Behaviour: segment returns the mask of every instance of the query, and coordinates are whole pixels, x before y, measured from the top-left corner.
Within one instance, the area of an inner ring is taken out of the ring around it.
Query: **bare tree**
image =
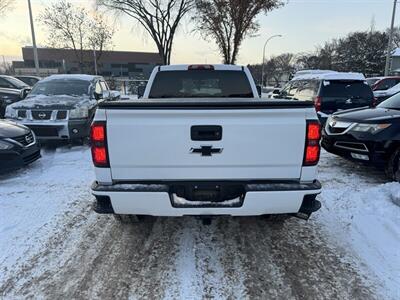
[[[262,12],[266,13],[283,5],[282,0],[249,0],[245,1],[241,0],[196,0],[196,7],[197,11],[193,18],[197,23],[198,29],[205,38],[210,38],[214,39],[222,55],[225,64],[235,64],[238,56],[239,49],[244,38],[255,34],[259,28],[259,24],[256,20],[256,16]]]
[[[74,51],[76,58],[79,63],[80,71],[83,72],[84,66],[84,50],[96,50],[97,55],[99,60],[104,49],[111,45],[114,29],[107,25],[106,21],[102,15],[98,14],[93,17],[85,8],[76,6],[66,0],[60,0],[47,7],[39,17],[39,21],[47,28],[49,45],[52,47],[71,49]]]
[[[4,14],[6,10],[10,9],[15,0],[0,0],[0,16]]]
[[[182,19],[194,6],[194,0],[97,0],[97,4],[107,7],[116,11],[122,12],[130,16],[141,24],[152,38],[156,45],[164,64],[170,64],[173,42],[176,31]]]

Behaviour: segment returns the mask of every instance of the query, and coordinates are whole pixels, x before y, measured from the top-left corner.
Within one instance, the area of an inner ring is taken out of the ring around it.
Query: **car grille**
[[[33,110],[31,111],[32,117],[33,119],[38,120],[50,120],[52,113],[52,111],[40,110]]]
[[[18,110],[18,118],[25,119],[27,117],[27,113],[26,110]]]
[[[36,152],[27,156],[23,157],[23,160],[25,164],[29,164],[35,161],[41,157],[41,155],[40,150]]]
[[[334,134],[338,134],[342,133],[348,129],[346,128],[336,128],[329,126],[329,131]]]
[[[335,145],[336,147],[345,149],[355,151],[369,152],[368,148],[364,143],[348,142],[341,142],[339,141],[335,143]]]
[[[13,140],[25,146],[32,144],[34,141],[34,137],[31,131],[27,135],[25,135],[17,137],[11,138]]]
[[[29,126],[35,133],[37,137],[51,137],[58,136],[58,132],[57,128],[52,127],[36,126]]]
[[[67,118],[67,111],[65,110],[61,110],[57,112],[57,118],[58,120],[62,120]]]

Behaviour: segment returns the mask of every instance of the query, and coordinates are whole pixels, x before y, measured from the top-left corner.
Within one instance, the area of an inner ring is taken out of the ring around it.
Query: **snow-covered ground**
[[[352,163],[326,153],[322,155],[319,176],[324,186],[320,199],[324,207],[307,222],[297,219],[289,220],[282,228],[259,218],[220,218],[210,226],[203,226],[193,218],[161,218],[149,223],[123,227],[107,216],[98,216],[90,210],[91,197],[89,187],[93,177],[89,149],[85,147],[61,147],[56,150],[45,149],[40,160],[25,169],[0,177],[0,298],[109,298],[113,297],[130,298],[260,298],[313,299],[317,298],[400,299],[400,207],[392,203],[392,196],[400,193],[400,183],[387,183],[383,173],[374,169]]]

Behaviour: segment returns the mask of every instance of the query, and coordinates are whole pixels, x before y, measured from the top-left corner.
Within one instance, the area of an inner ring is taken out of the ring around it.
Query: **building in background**
[[[153,68],[158,65],[162,65],[162,60],[158,53],[121,51],[103,51],[102,55],[97,61],[98,74],[107,77],[121,77],[133,79],[148,79]],[[60,73],[75,74],[82,73],[79,62],[75,54],[74,50],[70,49],[42,48],[38,48],[38,52],[41,75],[48,75]],[[33,47],[23,47],[22,50],[23,61],[13,61],[13,66],[15,73],[20,75],[31,74],[35,72],[34,68]],[[95,65],[94,52],[91,50],[83,50],[83,73],[94,74],[95,70]]]

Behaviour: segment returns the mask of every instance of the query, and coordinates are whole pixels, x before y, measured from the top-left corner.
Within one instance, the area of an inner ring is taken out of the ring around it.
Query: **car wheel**
[[[391,180],[395,181],[400,182],[400,147],[399,147],[392,153],[386,165],[385,170],[387,177]]]

